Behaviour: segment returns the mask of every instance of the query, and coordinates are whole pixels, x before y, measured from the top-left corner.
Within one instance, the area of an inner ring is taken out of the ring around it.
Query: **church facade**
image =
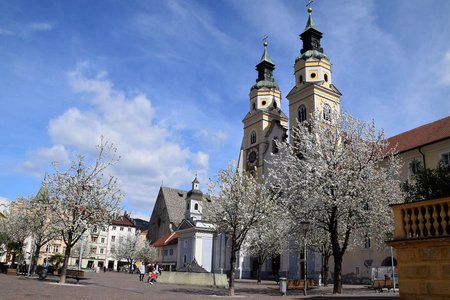
[[[257,74],[256,83],[249,88],[248,111],[243,120],[243,136],[238,161],[238,171],[253,174],[261,183],[267,174],[271,154],[278,152],[276,141],[286,141],[290,135],[290,143],[295,143],[290,132],[300,122],[306,121],[312,112],[318,112],[324,123],[331,122],[331,115],[340,113],[341,93],[333,83],[331,60],[321,45],[322,33],[314,23],[310,7],[308,18],[304,31],[300,35],[302,46],[299,56],[293,61],[294,71],[293,86],[286,96],[288,103],[288,113],[283,112],[281,108],[282,94],[275,79],[275,65],[270,58],[265,40],[262,57],[256,67]],[[216,235],[213,224],[202,221],[202,212],[208,208],[210,201],[200,190],[198,180],[194,179],[190,192],[161,186],[151,218],[147,237],[159,250],[159,262],[171,270],[181,270],[194,261],[207,272],[225,273],[230,271],[229,263],[230,251],[226,235]],[[417,160],[427,167],[435,167],[438,161],[450,162],[450,120],[450,117],[425,125],[389,139],[391,145],[396,145],[400,155],[405,161],[403,173],[405,179],[412,174]],[[371,280],[373,267],[385,266],[391,263],[390,250],[367,240],[364,246],[348,252],[344,257],[342,274],[344,282],[363,283]],[[304,277],[304,257],[298,250],[295,244],[291,242],[288,249],[278,257],[268,259],[262,267],[262,275],[267,278],[282,276],[292,279]],[[250,278],[256,274],[256,265],[252,259],[242,251],[238,255],[237,278]],[[307,277],[317,279],[322,272],[322,257],[317,253],[307,253]]]

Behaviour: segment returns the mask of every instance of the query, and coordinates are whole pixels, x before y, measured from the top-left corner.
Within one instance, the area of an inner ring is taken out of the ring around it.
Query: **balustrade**
[[[394,238],[395,240],[404,239],[421,239],[426,238],[450,236],[450,198],[444,198],[440,199],[423,201],[391,205],[394,213],[395,227]]]

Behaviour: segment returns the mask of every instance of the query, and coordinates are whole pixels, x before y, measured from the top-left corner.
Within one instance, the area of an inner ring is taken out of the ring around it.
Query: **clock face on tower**
[[[254,166],[256,164],[258,155],[258,150],[255,148],[248,150],[247,159],[247,164],[250,166]]]

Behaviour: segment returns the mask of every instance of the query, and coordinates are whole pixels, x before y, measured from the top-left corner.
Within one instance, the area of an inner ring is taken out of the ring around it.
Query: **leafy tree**
[[[407,180],[402,184],[402,188],[405,193],[405,198],[406,202],[410,202],[431,199],[446,197],[450,197],[450,165],[446,165],[441,162],[436,169],[426,169],[422,167],[419,167],[415,175],[413,175],[412,180]]]
[[[64,261],[64,255],[60,254],[61,253],[57,253],[49,257],[49,262],[53,264],[56,268],[60,268],[59,267]]]
[[[298,128],[293,128],[293,140],[291,144],[279,143],[279,154],[273,156],[272,168],[269,172],[274,188],[280,188],[280,192],[283,196],[284,205],[290,207],[297,218],[310,221],[312,227],[322,230],[328,234],[334,260],[334,293],[342,293],[341,273],[343,256],[348,248],[363,242],[365,236],[371,236],[378,240],[383,240],[392,227],[392,213],[387,204],[398,202],[402,199],[399,179],[399,161],[388,149],[388,144],[382,132],[376,132],[374,122],[369,124],[354,118],[347,114],[333,115],[333,123],[324,123],[319,113],[311,114],[310,120],[306,123],[299,124]]]
[[[117,162],[116,150],[113,146],[102,139],[101,143],[97,147],[98,155],[95,161],[90,166],[86,165],[85,157],[79,155],[67,171],[61,172],[55,167],[55,172],[44,179],[44,186],[48,192],[48,196],[51,202],[54,213],[52,216],[52,221],[59,230],[59,234],[66,244],[65,258],[61,272],[60,283],[65,283],[66,273],[68,262],[72,248],[87,230],[97,227],[98,228],[106,226],[117,217],[120,211],[120,202],[122,195],[117,185],[117,179],[113,176],[105,177],[104,173],[108,167]]]
[[[219,170],[216,181],[210,181],[209,191],[212,198],[212,202],[205,214],[205,220],[215,225],[219,233],[224,233],[228,235],[230,239],[231,249],[230,262],[231,270],[228,293],[230,297],[235,294],[234,288],[237,253],[241,248],[249,230],[257,227],[260,221],[270,212],[273,207],[272,194],[267,192],[264,186],[258,183],[253,176],[245,173],[237,173],[236,168],[234,164],[229,164],[228,168]]]

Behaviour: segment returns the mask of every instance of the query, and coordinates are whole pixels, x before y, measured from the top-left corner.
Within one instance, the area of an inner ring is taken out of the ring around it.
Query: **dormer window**
[[[250,137],[250,144],[252,144],[256,143],[256,132],[254,131],[252,131]]]

